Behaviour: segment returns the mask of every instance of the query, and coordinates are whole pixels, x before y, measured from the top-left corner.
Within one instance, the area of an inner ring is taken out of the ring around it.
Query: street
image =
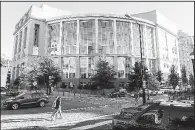
[[[8,115],[17,114],[15,115],[20,114],[35,114],[40,113],[51,112],[53,111],[52,107],[52,103],[54,102],[50,101],[46,106],[42,108],[40,107],[25,108],[21,108],[17,110],[9,110],[1,108],[1,115]],[[75,100],[70,100],[62,99],[62,111],[65,110],[80,108],[91,107],[99,106],[98,105],[87,103],[80,102]]]
[[[38,107],[34,108],[24,108],[16,110],[1,110],[1,125],[2,129],[9,129],[18,128],[18,126],[22,127],[23,128],[31,126],[39,126],[46,127],[49,129],[59,129],[66,130],[70,129],[74,130],[79,129],[89,129],[96,130],[104,128],[102,129],[109,129],[111,128],[110,123],[111,123],[112,115],[120,112],[121,108],[133,106],[135,105],[135,101],[134,98],[127,97],[119,98],[114,98],[94,97],[90,97],[84,96],[86,97],[62,97],[62,113],[63,119],[56,119],[56,120],[52,122],[50,117],[52,113],[53,109],[51,109],[52,102],[51,102],[46,106],[42,108]],[[150,98],[154,100],[163,99],[167,99],[167,97],[163,95],[159,95],[161,96],[152,97]],[[142,103],[142,99],[140,98],[138,105]]]

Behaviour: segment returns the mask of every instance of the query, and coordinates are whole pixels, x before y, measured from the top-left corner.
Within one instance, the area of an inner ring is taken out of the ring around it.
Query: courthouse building
[[[176,65],[177,70],[180,74],[180,68],[177,37],[177,30],[174,24],[168,20],[161,14],[156,11],[149,12],[132,15],[133,19],[129,18],[124,15],[102,14],[74,14],[50,7],[46,5],[42,5],[41,7],[32,6],[16,25],[14,36],[15,37],[14,44],[13,60],[12,79],[14,79],[20,75],[20,68],[27,65],[33,61],[33,57],[48,55],[52,57],[54,61],[62,70],[62,80],[68,85],[71,81],[75,86],[84,85],[90,82],[89,78],[93,75],[96,68],[95,65],[100,56],[104,56],[105,60],[109,61],[109,64],[114,66],[114,69],[117,73],[116,86],[124,86],[128,81],[128,75],[135,62],[140,61],[140,44],[139,27],[137,21],[141,26],[141,38],[143,50],[143,60],[149,71],[154,72],[161,70],[164,74],[165,79],[166,79],[172,64]]]

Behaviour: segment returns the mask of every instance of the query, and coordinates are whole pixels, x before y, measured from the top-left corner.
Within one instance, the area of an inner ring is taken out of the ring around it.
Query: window
[[[80,68],[81,76],[81,78],[87,78],[87,69],[85,68]]]
[[[80,46],[80,54],[87,54],[87,46],[81,45]]]
[[[62,82],[61,88],[67,88],[68,86],[67,82]]]
[[[89,57],[88,60],[88,78],[89,78],[94,75],[94,69],[95,65],[94,61],[94,57]]]
[[[93,46],[88,46],[88,54],[92,54],[93,52]]]
[[[70,54],[76,54],[76,46],[70,46]]]
[[[25,63],[23,63],[22,62],[20,71],[23,71]]]
[[[140,39],[139,26],[138,24],[133,24],[133,37],[134,49],[135,55],[139,56],[140,54]],[[143,32],[143,28],[141,25],[141,29]]]
[[[87,78],[87,74],[88,62],[88,57],[81,57],[80,60],[80,70],[81,78]]]
[[[19,43],[18,52],[22,51],[21,50],[21,46],[22,38],[22,31],[20,32]]]
[[[168,51],[168,47],[167,38],[167,33],[165,31],[165,45],[164,50],[167,51]]]
[[[95,32],[95,20],[81,20],[80,23],[80,31],[79,29],[80,33],[80,54],[87,54],[87,50],[88,50],[88,54],[92,54],[94,52],[93,49],[93,45],[94,47],[96,42],[95,37],[96,39]]]
[[[124,87],[124,82],[120,82],[122,83],[119,83],[119,87]]]
[[[27,35],[27,26],[24,31],[23,44],[23,48],[26,49],[26,45]],[[25,52],[24,51],[23,56],[25,56]]]
[[[39,32],[40,25],[39,24],[35,24],[34,33],[34,46],[38,47],[38,44]]]
[[[119,57],[117,58],[118,64],[118,77],[120,78],[124,78],[125,74],[125,58],[123,57]]]
[[[18,40],[18,34],[15,39],[15,49],[14,54],[18,53],[17,52],[17,48]]]
[[[80,82],[80,84],[82,87],[83,88],[87,85],[86,82]]]
[[[124,70],[119,70],[118,73],[118,78],[123,78],[124,76]]]
[[[98,22],[98,41],[99,45],[98,49],[99,53],[113,53],[113,50],[112,49],[114,45],[113,46],[114,41],[114,37],[113,33],[114,35],[113,21],[109,20],[103,20],[99,19]]]
[[[49,29],[48,34],[49,32],[48,36],[49,34],[48,41],[48,53],[52,55],[60,55],[60,47],[59,43],[60,33],[60,24],[58,23],[54,23],[56,24],[52,24],[47,27],[49,28],[48,31]]]
[[[75,73],[69,73],[69,78],[75,78]]]
[[[127,52],[128,49],[130,50],[132,49],[130,49],[132,47],[130,46],[129,47],[130,47],[129,49],[128,47],[128,45],[130,45],[130,42],[131,36],[131,32],[130,23],[122,21],[118,21],[116,22],[116,26],[117,34],[116,32],[117,41],[117,45],[121,47],[117,48],[117,53],[120,54],[127,54],[128,50]],[[125,49],[126,47],[127,49]]]
[[[153,28],[149,27],[147,27],[146,30],[147,39],[146,43],[148,47],[148,55],[149,57],[153,57],[154,55],[154,45],[153,34],[154,36],[153,32]]]
[[[76,58],[74,57],[69,57],[69,68],[70,66],[69,71],[70,75],[69,73],[70,78],[75,78],[76,68]]]

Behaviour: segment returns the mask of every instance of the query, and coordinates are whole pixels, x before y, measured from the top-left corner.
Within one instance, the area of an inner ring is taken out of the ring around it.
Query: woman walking
[[[57,116],[58,112],[59,113],[62,120],[61,107],[61,97],[57,96],[57,97],[54,102],[52,106],[52,109],[54,109],[54,111],[51,116],[52,120],[54,120]]]
[[[135,100],[135,105],[137,105],[139,100],[139,92],[135,92],[135,96],[134,94]]]

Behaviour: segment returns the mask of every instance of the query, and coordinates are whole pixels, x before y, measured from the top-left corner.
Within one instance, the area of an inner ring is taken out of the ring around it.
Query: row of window
[[[164,64],[164,68],[169,68],[169,64],[165,63]]]
[[[80,61],[79,59],[80,65],[80,78],[89,78],[96,73],[96,64],[99,58],[97,57],[80,57]],[[63,77],[66,78],[75,78],[76,70],[76,57],[64,57],[63,56],[62,61]],[[129,73],[133,66],[132,67],[132,63],[131,58],[127,57],[129,58],[122,57],[118,57],[117,60],[117,71],[118,69],[117,76],[119,78],[125,78],[129,77]],[[149,64],[148,69],[151,70],[155,70],[155,60],[149,59],[148,62]],[[107,62],[112,66],[114,65],[114,57],[108,56],[109,57],[104,57]],[[139,60],[138,58],[134,59],[137,60],[134,62],[138,62]],[[144,63],[146,63],[146,60],[144,60]],[[58,64],[57,62],[56,64]]]
[[[70,82],[62,82],[61,88],[69,88],[67,87],[72,88],[70,87],[72,83],[74,88],[75,87],[74,83]],[[79,86],[81,86],[83,88],[88,85],[92,85],[94,83],[92,82],[80,82]],[[117,85],[120,87],[124,87],[129,86],[129,82],[125,83],[126,82],[121,82]]]
[[[11,79],[15,79],[15,77],[18,77],[20,75],[24,68],[25,64],[26,63],[21,63],[19,66],[19,64],[15,67],[13,67],[12,76],[13,78]]]
[[[27,36],[27,27],[25,27],[24,31],[25,32],[21,31],[16,35],[15,39],[15,43],[14,56],[14,60],[17,60],[21,58],[26,56],[26,52]],[[34,40],[33,45],[37,47],[38,47],[38,43],[39,35],[40,26],[39,24],[35,24],[34,29]],[[22,49],[22,51],[23,51],[21,56],[20,54]],[[20,47],[24,46],[23,47],[23,48]]]
[[[114,32],[113,21],[103,20],[98,20],[98,52],[101,53],[114,54],[112,53],[126,54],[131,53],[132,48],[131,43],[131,34],[130,23],[118,21],[116,25],[117,31],[116,33],[117,43],[114,42]],[[80,21],[79,24],[80,24],[79,31],[79,45],[80,43],[79,52],[81,54],[89,54],[94,53],[96,41],[95,28],[95,20],[89,20],[85,21]],[[62,54],[76,54],[77,48],[76,49],[77,39],[77,21],[71,21],[67,22],[63,22],[62,27],[62,50]],[[52,50],[50,49],[53,44],[55,45],[61,43],[59,42],[60,32],[60,24],[51,24],[53,25],[49,25],[49,45],[48,43],[49,50],[48,50],[51,55],[51,50],[52,51],[60,51],[61,49],[60,47],[53,46],[57,48]],[[139,38],[140,40],[139,33],[139,29],[137,25],[133,23],[133,44],[136,55],[140,55],[140,45]],[[149,55],[154,57],[154,48],[153,29],[149,27],[146,28],[147,32],[146,34],[149,41],[145,42],[148,44]],[[116,44],[117,48],[115,53],[114,44]],[[142,27],[141,26],[143,32],[143,25]]]

